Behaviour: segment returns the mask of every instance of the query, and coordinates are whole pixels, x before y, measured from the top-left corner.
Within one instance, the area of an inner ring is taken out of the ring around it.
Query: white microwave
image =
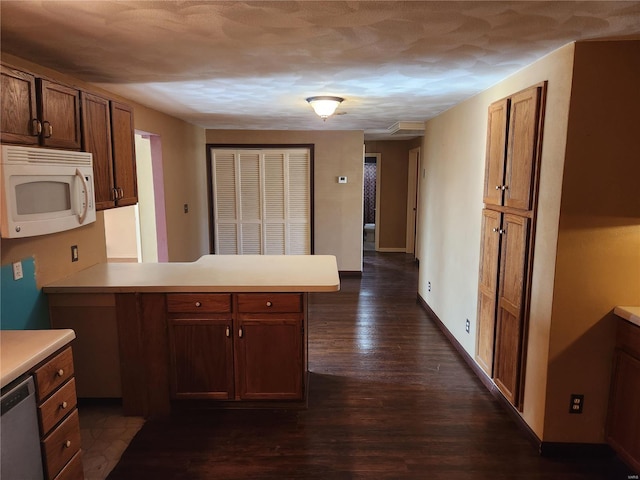
[[[48,234],[72,229],[94,222],[96,218],[94,190],[93,162],[91,153],[6,145],[2,145],[0,164],[0,216],[0,237],[5,238],[20,238]]]

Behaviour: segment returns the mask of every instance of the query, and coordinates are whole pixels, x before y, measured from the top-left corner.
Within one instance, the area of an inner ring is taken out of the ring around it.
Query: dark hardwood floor
[[[465,363],[416,300],[418,268],[409,255],[366,252],[363,278],[343,278],[340,293],[310,294],[309,348],[311,377],[308,409],[299,410],[215,410],[175,413],[169,419],[148,421],[133,441],[108,479],[455,479],[524,479],[627,480],[616,459],[550,459],[542,457]]]

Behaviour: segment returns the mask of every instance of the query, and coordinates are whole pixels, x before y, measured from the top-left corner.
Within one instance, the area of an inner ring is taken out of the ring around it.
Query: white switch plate
[[[23,273],[21,260],[12,264],[13,270],[13,276],[14,280],[18,280],[23,278]]]
[[[345,176],[339,176],[338,179],[338,183],[345,184],[347,183],[347,177]]]

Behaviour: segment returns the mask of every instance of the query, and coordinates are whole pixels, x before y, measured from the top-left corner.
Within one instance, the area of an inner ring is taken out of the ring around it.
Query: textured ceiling
[[[591,1],[567,2],[341,1],[256,2],[238,1],[0,1],[2,50],[101,86],[143,104],[207,128],[364,130],[367,138],[380,138],[397,121],[424,120],[479,92],[557,48],[575,40],[610,37],[640,36],[640,2]],[[304,100],[314,95],[337,95],[345,98],[336,115],[323,123]]]

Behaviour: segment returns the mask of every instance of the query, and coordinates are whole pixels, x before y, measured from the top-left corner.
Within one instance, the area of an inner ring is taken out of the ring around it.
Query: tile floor
[[[83,456],[83,463],[85,480],[101,480],[105,479],[118,462],[120,458],[132,439],[144,423],[144,419],[140,417],[126,417],[122,415],[122,408],[120,404],[98,403],[86,404],[81,403],[78,408],[80,421]]]

